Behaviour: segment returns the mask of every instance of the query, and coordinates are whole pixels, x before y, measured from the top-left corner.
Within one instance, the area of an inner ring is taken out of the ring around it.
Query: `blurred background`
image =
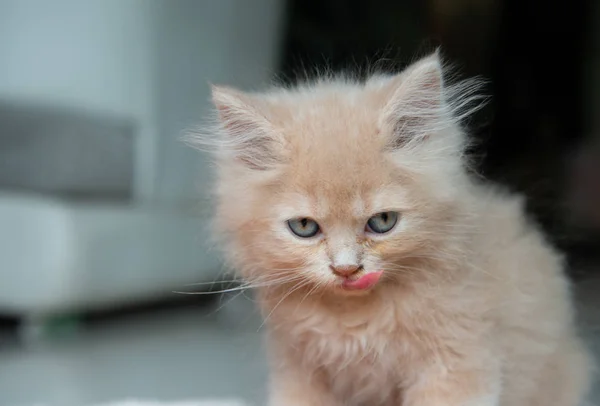
[[[184,295],[173,292],[208,289],[188,284],[217,281],[212,290],[218,290],[224,277],[219,257],[208,243],[210,169],[207,157],[185,146],[180,139],[183,131],[197,125],[209,111],[209,81],[256,91],[276,78],[286,83],[324,69],[366,72],[371,68],[394,71],[438,46],[461,75],[485,77],[491,102],[466,123],[475,142],[472,152],[480,175],[526,194],[531,216],[566,253],[586,332],[600,349],[600,299],[595,298],[600,275],[600,114],[600,5],[593,1],[541,2],[521,0],[0,0],[0,405],[82,406],[126,398],[166,400],[228,398],[263,404],[266,370],[260,335],[260,321],[247,294]]]

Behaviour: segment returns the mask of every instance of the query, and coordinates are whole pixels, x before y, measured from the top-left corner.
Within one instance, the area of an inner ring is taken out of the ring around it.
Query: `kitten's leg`
[[[498,367],[494,366],[495,361],[488,365],[474,364],[468,361],[457,360],[449,365],[440,365],[432,367],[416,375],[412,385],[405,390],[403,406],[499,406],[501,387],[501,379]]]
[[[340,402],[336,401],[327,389],[323,382],[320,382],[316,374],[308,374],[293,370],[273,372],[268,406],[342,406]]]

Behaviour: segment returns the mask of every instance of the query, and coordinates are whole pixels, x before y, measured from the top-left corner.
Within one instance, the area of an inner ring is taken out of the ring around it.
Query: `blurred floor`
[[[164,310],[151,313],[133,315],[95,323],[75,337],[53,343],[39,344],[32,348],[16,348],[0,351],[0,406],[82,406],[127,398],[169,400],[178,400],[212,398],[241,398],[263,405],[266,370],[260,335],[257,331],[261,323],[255,312],[249,310],[249,303],[245,299],[224,307],[218,313],[200,306]]]
[[[130,315],[112,320],[97,322],[74,339],[27,348],[16,348],[0,351],[0,405],[13,406],[47,405],[52,406],[79,406],[125,398],[176,400],[211,397],[242,398],[259,405],[264,404],[264,389],[266,385],[266,364],[259,332],[260,321],[247,299],[237,299],[217,312],[199,306],[157,311],[145,314]],[[596,353],[600,355],[600,297],[596,294],[600,289],[600,278],[579,282],[577,290],[581,305],[581,320],[586,325],[585,332]],[[600,389],[597,385],[592,404],[600,406]]]

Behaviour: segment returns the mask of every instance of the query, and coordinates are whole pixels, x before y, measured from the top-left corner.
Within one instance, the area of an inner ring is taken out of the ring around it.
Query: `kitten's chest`
[[[321,325],[317,328],[305,330],[301,337],[303,345],[299,347],[302,352],[301,356],[307,369],[317,371],[323,376],[333,394],[345,405],[355,405],[384,406],[395,403],[400,397],[399,389],[402,381],[403,362],[408,352],[406,341],[402,339],[401,329],[391,320],[383,320],[364,321],[360,323],[347,323],[337,320],[325,327]]]

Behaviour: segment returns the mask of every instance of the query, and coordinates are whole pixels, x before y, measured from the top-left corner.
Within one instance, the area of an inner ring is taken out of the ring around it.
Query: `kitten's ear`
[[[451,111],[447,105],[445,98],[442,64],[440,58],[439,51],[436,52],[414,63],[391,81],[392,91],[381,115],[381,125],[389,130],[393,136],[390,142],[390,148],[399,148],[409,143],[420,142],[434,133],[453,123]]]
[[[250,169],[259,170],[268,170],[280,161],[276,152],[278,140],[274,129],[264,113],[267,108],[264,102],[242,92],[230,88],[218,86],[212,86],[212,101],[217,110],[223,138],[219,141],[222,152],[227,153]]]

